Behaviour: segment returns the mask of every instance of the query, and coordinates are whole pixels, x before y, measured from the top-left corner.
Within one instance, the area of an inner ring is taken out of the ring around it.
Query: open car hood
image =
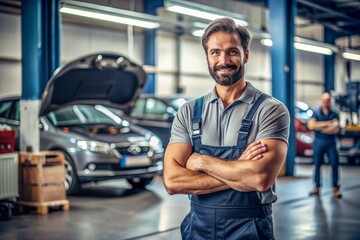
[[[99,53],[85,56],[77,59],[57,69],[49,81],[42,97],[42,103],[39,114],[41,116],[59,108],[69,105],[80,104],[99,104],[123,110],[126,114],[130,113],[146,82],[146,74],[142,67],[134,63],[124,56],[114,53]]]

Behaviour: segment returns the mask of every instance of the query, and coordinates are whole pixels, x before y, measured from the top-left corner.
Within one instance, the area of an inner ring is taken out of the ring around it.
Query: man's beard
[[[237,67],[237,66],[232,64],[222,65],[216,66],[212,68],[211,68],[208,63],[208,67],[210,74],[212,77],[219,85],[224,86],[229,86],[239,81],[244,75],[244,67],[240,66],[238,70]],[[217,75],[216,71],[219,70],[224,69],[222,68],[227,68],[234,69],[235,71],[233,74],[229,75],[230,74],[225,74]]]

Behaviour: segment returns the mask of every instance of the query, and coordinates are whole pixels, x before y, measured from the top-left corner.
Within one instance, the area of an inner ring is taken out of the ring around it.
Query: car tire
[[[62,151],[64,155],[65,159],[65,187],[68,195],[72,195],[77,193],[80,191],[81,187],[78,177],[76,173],[76,169],[72,159],[71,158],[66,152]]]
[[[151,178],[138,178],[126,179],[127,181],[133,188],[138,189],[144,189],[147,185],[151,183],[153,179],[153,177],[149,177]]]

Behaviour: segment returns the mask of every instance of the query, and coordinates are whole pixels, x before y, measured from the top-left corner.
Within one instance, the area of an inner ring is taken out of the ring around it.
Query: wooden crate
[[[37,165],[22,165],[20,181],[21,184],[29,185],[36,184],[34,185],[52,184],[56,184],[63,183],[65,179],[65,169],[63,164],[51,165],[43,165],[39,164]]]
[[[68,211],[70,208],[70,204],[68,200],[59,200],[57,201],[43,202],[39,203],[35,202],[18,202],[19,206],[19,210],[20,212],[24,212],[25,210],[25,208],[30,209],[36,209],[37,214],[43,215],[47,215],[50,209],[54,209],[55,208],[59,209],[63,211]]]
[[[64,164],[65,158],[64,160],[64,156],[62,152],[50,151],[43,151],[35,153],[31,152],[20,152],[19,157],[19,164],[22,165],[26,164],[27,165],[39,165],[37,164],[45,165],[60,164]]]
[[[66,198],[66,192],[65,188],[64,183],[59,183],[61,184],[39,185],[20,185],[19,197],[19,201],[36,202],[45,202],[61,200],[65,200]]]
[[[64,200],[66,199],[66,191],[64,183],[65,181],[65,170],[64,161],[65,163],[64,155],[60,152],[53,152],[48,151],[44,152],[35,153],[30,152],[20,152],[19,157],[19,202],[27,202],[40,203]]]

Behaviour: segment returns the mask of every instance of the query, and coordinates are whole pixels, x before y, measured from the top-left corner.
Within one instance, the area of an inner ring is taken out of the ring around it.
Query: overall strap
[[[252,124],[252,120],[255,113],[260,105],[266,98],[271,97],[266,94],[262,93],[259,97],[255,102],[249,111],[246,116],[242,121],[241,126],[238,132],[237,147],[238,145],[241,149],[241,151],[244,151],[247,145],[247,141],[248,137]]]
[[[194,112],[192,122],[192,127],[191,136],[193,143],[193,147],[201,145],[201,137],[200,139],[201,131],[201,119],[203,104],[204,97],[201,97],[195,100],[194,108]]]

